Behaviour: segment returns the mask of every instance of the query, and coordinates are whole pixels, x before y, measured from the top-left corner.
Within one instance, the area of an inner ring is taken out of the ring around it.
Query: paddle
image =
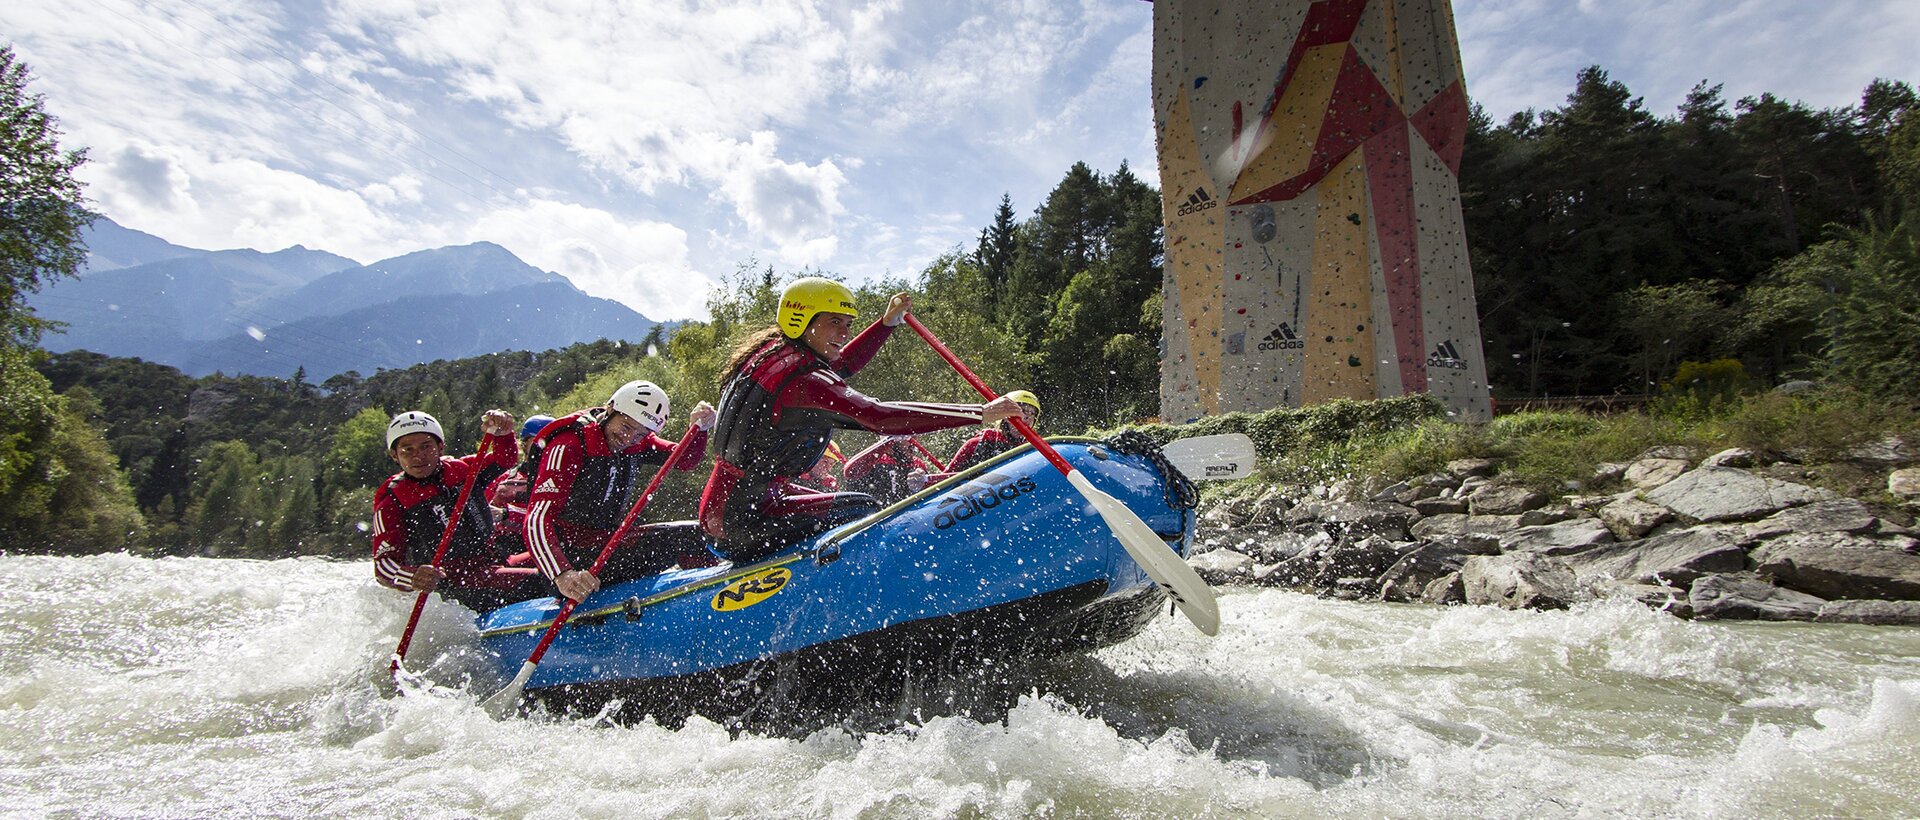
[[[1250,474],[1255,465],[1256,459],[1254,444],[1246,434],[1233,433],[1177,439],[1161,447],[1163,456],[1192,481],[1244,478]]]
[[[1042,454],[1098,512],[1129,554],[1153,580],[1171,595],[1177,607],[1206,635],[1215,635],[1219,627],[1217,604],[1211,589],[1139,516],[1117,499],[1096,488],[1028,425],[1022,417],[1016,415],[1008,419],[1034,449]],[[991,401],[997,395],[968,368],[911,313],[902,317],[954,370],[983,396]]]
[[[908,439],[925,457],[936,469],[937,472],[945,472],[946,468],[940,461],[917,437],[909,436]]]
[[[448,550],[454,534],[465,513],[471,492],[481,471],[480,466],[474,466],[461,490],[430,564],[435,569],[439,568]],[[397,677],[403,660],[409,648],[411,639],[422,615],[430,590],[422,590],[417,597],[406,627],[391,660],[390,676]]]
[[[508,685],[482,702],[482,706],[491,716],[502,717],[518,705],[527,682],[579,602],[561,595],[562,607],[528,658]],[[687,432],[671,450],[667,458],[635,501],[619,526],[606,542],[589,571],[597,578],[617,546],[668,473],[680,459],[688,442],[694,438],[694,430],[691,425]]]

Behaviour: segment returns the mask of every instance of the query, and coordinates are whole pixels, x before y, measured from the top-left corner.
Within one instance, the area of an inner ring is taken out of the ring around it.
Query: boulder
[[[1890,435],[1876,441],[1857,446],[1847,454],[1847,461],[1866,466],[1884,468],[1897,467],[1904,467],[1920,460],[1920,451],[1900,436]]]
[[[1910,626],[1920,625],[1920,602],[1911,601],[1857,600],[1834,600],[1822,605],[1815,620],[1822,622]]]
[[[1610,588],[1631,597],[1649,608],[1683,618],[1691,618],[1694,614],[1687,589],[1664,585],[1640,584],[1618,584]]]
[[[1492,460],[1472,458],[1470,459],[1460,459],[1448,462],[1445,468],[1446,472],[1455,478],[1462,479],[1469,477],[1483,477],[1490,476],[1494,473],[1496,465]]]
[[[1445,605],[1465,603],[1465,591],[1461,573],[1453,572],[1434,580],[1425,589],[1420,599],[1422,603]]]
[[[1323,531],[1316,530],[1308,533],[1282,532],[1259,540],[1238,549],[1265,563],[1276,564],[1304,554],[1316,552],[1332,545],[1334,539]]]
[[[1744,529],[1749,540],[1762,540],[1790,534],[1825,532],[1864,533],[1875,529],[1878,519],[1859,501],[1849,498],[1839,498],[1786,509],[1759,521],[1745,525]]]
[[[1411,527],[1411,536],[1419,540],[1430,540],[1444,535],[1485,534],[1497,535],[1516,528],[1518,516],[1473,516],[1461,514],[1439,514],[1423,518]]]
[[[1606,462],[1596,465],[1593,472],[1589,477],[1588,484],[1601,485],[1619,481],[1623,479],[1629,466],[1629,464]]]
[[[1475,555],[1498,554],[1498,542],[1485,536],[1449,536],[1422,545],[1401,555],[1399,559],[1378,577],[1377,584],[1382,599],[1390,601],[1408,601],[1423,600],[1425,592],[1435,580],[1448,575],[1456,575],[1466,560]]]
[[[1391,502],[1330,503],[1320,513],[1319,520],[1337,533],[1357,537],[1378,536],[1393,540],[1406,540],[1408,529],[1420,515],[1414,508]]]
[[[1631,492],[1617,497],[1596,511],[1598,516],[1619,540],[1643,538],[1656,527],[1672,519],[1674,512],[1666,507],[1642,500]]]
[[[1421,516],[1431,516],[1445,514],[1465,514],[1468,509],[1468,503],[1465,499],[1454,497],[1435,497],[1412,501],[1410,506]]]
[[[1746,448],[1737,447],[1724,450],[1710,456],[1703,460],[1700,466],[1741,468],[1753,467],[1763,462],[1763,457],[1756,451]]]
[[[1395,542],[1379,536],[1372,536],[1361,540],[1337,545],[1323,552],[1313,582],[1322,588],[1343,587],[1367,594],[1377,593],[1376,580],[1399,561],[1403,555],[1417,548],[1413,543]]]
[[[1573,569],[1559,558],[1535,553],[1514,553],[1495,556],[1473,556],[1462,566],[1461,577],[1466,603],[1478,605],[1493,605],[1509,609],[1560,609],[1568,607],[1575,599],[1579,590]]]
[[[1762,477],[1735,468],[1703,467],[1686,473],[1646,494],[1647,500],[1667,507],[1692,519],[1705,522],[1756,519],[1785,508],[1833,498],[1830,492],[1795,483]]]
[[[1639,489],[1649,489],[1661,486],[1687,472],[1691,465],[1688,460],[1660,458],[1643,458],[1630,464],[1623,477],[1626,482]]]
[[[1686,585],[1702,575],[1739,571],[1746,567],[1747,553],[1724,529],[1709,527],[1697,527],[1635,541],[1599,546],[1565,556],[1581,579],[1590,581],[1613,580],[1621,583]]]
[[[1457,488],[1460,483],[1460,478],[1446,473],[1429,473],[1410,479],[1409,483],[1417,487],[1428,487],[1443,491]]]
[[[1490,484],[1476,489],[1467,498],[1473,515],[1515,515],[1545,506],[1548,500],[1544,494],[1524,487]]]
[[[1817,617],[1826,601],[1817,597],[1775,586],[1751,573],[1707,575],[1693,582],[1689,592],[1689,601],[1697,618],[1789,621],[1810,621]]]
[[[1187,558],[1187,562],[1203,580],[1215,585],[1241,583],[1252,580],[1254,561],[1248,555],[1229,549],[1219,549]]]
[[[1773,578],[1779,585],[1829,599],[1920,600],[1920,556],[1907,551],[1913,540],[1898,536],[1889,538],[1827,532],[1794,534],[1768,541],[1753,552],[1757,573]]]
[[[1579,512],[1568,506],[1551,506],[1527,511],[1520,514],[1517,522],[1519,526],[1524,527],[1549,525],[1571,520],[1579,516]]]
[[[1691,446],[1677,444],[1655,445],[1641,453],[1636,460],[1647,460],[1651,459],[1684,461],[1690,463],[1699,457],[1696,452]]]
[[[1269,489],[1254,499],[1245,509],[1247,523],[1258,525],[1272,525],[1281,523],[1284,513],[1293,506],[1293,501],[1284,489],[1277,486]]]
[[[1553,555],[1564,555],[1587,550],[1597,545],[1613,543],[1615,539],[1611,531],[1599,520],[1586,518],[1545,525],[1519,527],[1500,536],[1501,551],[1506,553],[1529,552]]]
[[[1888,479],[1888,493],[1909,502],[1920,498],[1920,468],[1906,468],[1890,472]]]

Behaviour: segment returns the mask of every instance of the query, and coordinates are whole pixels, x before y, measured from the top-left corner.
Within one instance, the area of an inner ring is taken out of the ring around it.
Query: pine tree
[[[86,160],[85,150],[60,150],[57,120],[45,112],[43,95],[29,93],[30,67],[18,61],[11,46],[0,47],[0,342],[35,345],[51,323],[36,317],[26,302],[27,295],[58,279],[75,275],[87,256],[80,233],[95,217],[86,209],[82,183],[73,174]]]

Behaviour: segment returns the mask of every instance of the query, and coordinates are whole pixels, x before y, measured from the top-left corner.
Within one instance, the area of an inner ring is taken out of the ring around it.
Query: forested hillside
[[[1496,123],[1477,111],[1462,175],[1464,204],[1494,393],[1499,397],[1660,392],[1679,380],[1752,390],[1799,377],[1837,381],[1897,402],[1920,398],[1920,224],[1920,124],[1913,88],[1902,82],[1875,81],[1859,105],[1825,112],[1766,96],[1729,103],[1704,83],[1672,117],[1653,112],[1596,67],[1582,73],[1565,106]],[[560,414],[599,402],[627,378],[652,378],[675,397],[668,433],[677,437],[695,400],[716,400],[718,369],[738,339],[769,324],[777,292],[793,276],[834,272],[784,270],[748,262],[709,298],[710,318],[634,345],[602,342],[542,353],[508,352],[324,380],[184,376],[174,368],[77,351],[49,356],[22,342],[10,348],[9,389],[31,360],[50,428],[70,432],[64,446],[92,490],[61,495],[31,519],[12,512],[25,483],[0,484],[7,549],[137,550],[216,555],[356,554],[363,550],[371,486],[393,468],[381,446],[385,420],[396,411],[425,408],[447,424],[452,450],[471,451],[483,409]],[[1077,163],[1026,216],[1006,197],[972,248],[956,248],[910,278],[861,285],[862,315],[875,317],[892,291],[912,291],[916,313],[996,388],[1033,388],[1048,407],[1043,428],[1065,433],[1153,417],[1157,412],[1162,240],[1159,194],[1124,165],[1105,173]],[[970,400],[973,394],[916,339],[902,333],[857,380],[858,388],[886,398]],[[663,515],[689,515],[696,481],[682,477],[659,507]]]

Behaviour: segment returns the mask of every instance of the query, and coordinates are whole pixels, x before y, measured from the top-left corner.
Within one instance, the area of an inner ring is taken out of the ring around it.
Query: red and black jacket
[[[525,527],[526,541],[542,573],[551,579],[574,568],[566,554],[569,549],[591,549],[595,554],[624,518],[631,505],[631,494],[644,484],[665,460],[676,443],[649,432],[618,453],[609,450],[603,427],[605,408],[595,408],[560,418],[542,430],[536,442],[543,450],[530,495]],[[706,432],[695,429],[689,434],[693,439],[673,468],[687,472],[696,469],[704,454]]]
[[[386,586],[413,592],[413,572],[421,566],[430,564],[467,478],[477,470],[479,475],[441,565],[450,584],[457,587],[484,587],[493,585],[491,571],[502,563],[503,556],[495,555],[492,546],[493,521],[480,488],[514,464],[517,452],[511,435],[485,436],[479,453],[462,458],[442,457],[440,468],[430,479],[415,479],[402,472],[389,477],[375,490],[372,544],[377,581]]]

